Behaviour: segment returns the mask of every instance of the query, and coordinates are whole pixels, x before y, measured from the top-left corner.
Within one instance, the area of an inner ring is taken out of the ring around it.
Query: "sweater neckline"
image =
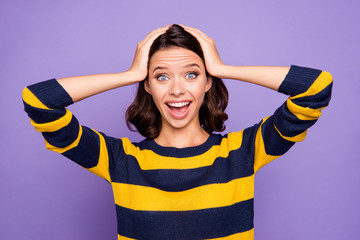
[[[205,142],[201,144],[196,146],[180,148],[172,147],[168,147],[159,145],[154,139],[146,139],[145,142],[146,148],[160,155],[172,157],[183,157],[183,158],[192,156],[199,155],[207,151],[214,145],[218,145],[221,141],[221,137],[219,137],[219,134],[210,134]]]

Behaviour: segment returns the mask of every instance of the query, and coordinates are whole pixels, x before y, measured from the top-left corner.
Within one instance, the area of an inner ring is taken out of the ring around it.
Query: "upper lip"
[[[166,103],[177,103],[188,102],[192,102],[189,100],[168,100],[170,101],[166,101]]]

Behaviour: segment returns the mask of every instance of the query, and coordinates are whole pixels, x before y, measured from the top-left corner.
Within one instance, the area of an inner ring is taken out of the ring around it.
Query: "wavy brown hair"
[[[126,112],[126,124],[130,130],[135,131],[131,126],[131,124],[136,127],[137,131],[143,136],[147,138],[155,138],[159,135],[162,126],[161,115],[156,106],[150,94],[145,91],[144,82],[148,80],[148,76],[144,81],[139,82],[137,94],[133,102],[128,108]],[[228,103],[228,91],[221,78],[211,76],[212,78],[212,86],[205,94],[204,100],[200,108],[199,113],[200,124],[204,130],[210,134],[214,131],[220,132],[225,130],[224,122],[228,119],[228,115],[224,112]],[[173,47],[181,47],[192,51],[198,55],[203,61],[205,66],[205,61],[202,49],[199,41],[182,27],[174,23],[166,32],[154,40],[149,52],[148,66],[152,56],[157,51]],[[209,76],[209,74],[206,70],[206,75]]]

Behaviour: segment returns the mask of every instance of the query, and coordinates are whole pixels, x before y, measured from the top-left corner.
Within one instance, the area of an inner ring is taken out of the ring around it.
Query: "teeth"
[[[189,104],[189,102],[178,102],[176,103],[168,103],[169,106],[174,107],[182,107]]]

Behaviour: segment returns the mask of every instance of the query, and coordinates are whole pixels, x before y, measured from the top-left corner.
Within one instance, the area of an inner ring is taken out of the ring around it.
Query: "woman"
[[[128,71],[120,73],[92,75],[49,80],[26,87],[23,92],[24,107],[37,131],[42,132],[48,149],[58,152],[78,163],[83,167],[107,180],[113,187],[118,223],[118,239],[253,239],[253,215],[254,175],[264,165],[282,155],[295,143],[304,139],[308,128],[313,125],[321,114],[321,110],[328,105],[331,96],[332,76],[326,71],[292,65],[288,67],[254,66],[230,66],[222,63],[213,40],[197,29],[181,25],[171,25],[154,30],[138,44],[132,65]],[[132,143],[126,138],[117,139],[80,125],[74,116],[64,107],[98,93],[138,82],[139,86],[137,96],[127,112],[127,121],[135,126],[146,139],[137,143]],[[225,129],[224,122],[227,118],[225,111],[228,98],[227,91],[221,78],[233,79],[250,82],[273,89],[291,96],[272,115],[251,127],[224,135],[214,134]]]

